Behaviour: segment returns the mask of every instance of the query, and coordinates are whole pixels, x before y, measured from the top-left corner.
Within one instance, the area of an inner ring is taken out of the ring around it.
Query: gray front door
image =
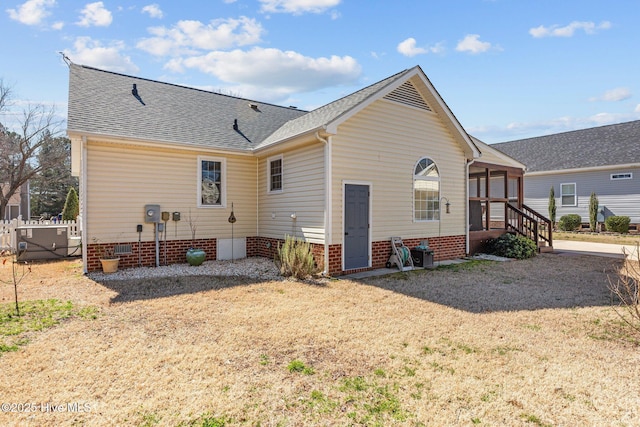
[[[345,184],[345,219],[344,242],[344,248],[345,270],[360,268],[364,268],[369,266],[369,185],[363,185]]]

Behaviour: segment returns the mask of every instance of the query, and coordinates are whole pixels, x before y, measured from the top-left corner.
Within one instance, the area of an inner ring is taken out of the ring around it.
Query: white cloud
[[[151,4],[143,7],[142,10],[143,13],[148,13],[150,17],[155,18],[161,19],[163,17],[163,13],[158,4]]]
[[[161,27],[153,27],[148,30],[154,37],[143,39],[136,45],[140,49],[157,56],[186,53],[195,54],[194,49],[211,50],[229,48],[253,44],[260,42],[264,31],[261,25],[255,19],[244,17],[237,19],[221,19],[212,21],[206,25],[199,21],[180,21],[171,28]]]
[[[104,46],[98,41],[93,40],[89,37],[80,37],[75,40],[73,50],[64,49],[64,52],[73,62],[121,73],[136,73],[140,70],[131,60],[128,56],[121,54],[125,47],[123,42],[117,41],[108,46]]]
[[[632,94],[629,88],[621,87],[606,91],[604,94],[598,97],[588,99],[593,102],[596,101],[600,101],[613,102],[625,100],[631,98]]]
[[[65,23],[61,21],[58,21],[53,24],[52,24],[51,28],[55,30],[62,30],[64,27]]]
[[[634,110],[635,113],[640,113],[640,104],[637,104]]]
[[[277,95],[280,100],[293,93],[310,92],[324,87],[356,83],[361,73],[361,67],[354,58],[347,56],[341,57],[337,56],[313,58],[294,52],[260,48],[256,47],[248,51],[236,50],[228,52],[219,51],[211,52],[205,55],[189,57],[180,61],[170,61],[168,65],[197,69],[205,73],[212,75],[225,82],[237,84],[234,90],[239,90],[245,96],[255,96],[265,100],[264,92],[269,91],[271,99]]]
[[[412,57],[417,55],[431,53],[441,53],[444,49],[442,42],[428,47],[417,47],[415,38],[409,38],[398,44],[397,51],[403,55],[408,57]]]
[[[397,51],[405,56],[412,57],[421,54],[427,54],[427,49],[420,47],[416,47],[416,40],[413,38],[408,38],[397,45]]]
[[[587,34],[595,34],[599,30],[605,30],[611,28],[611,23],[608,21],[604,21],[597,25],[593,22],[586,22],[574,21],[563,27],[558,25],[554,25],[547,27],[540,25],[539,27],[531,28],[528,33],[535,38],[550,37],[572,37],[577,30],[582,30]]]
[[[28,0],[15,9],[7,9],[6,11],[11,19],[26,25],[40,25],[44,19],[52,13],[48,10],[57,4],[55,0]]]
[[[477,34],[467,34],[465,38],[460,41],[456,47],[456,50],[462,52],[468,52],[474,54],[482,53],[487,51],[491,49],[492,47],[491,43],[487,42],[483,42],[479,40],[480,36]]]
[[[262,5],[261,10],[265,12],[280,13],[290,13],[296,15],[306,13],[321,13],[340,4],[342,0],[259,0]]]
[[[103,3],[103,1],[96,2],[87,4],[81,12],[80,20],[76,24],[83,27],[98,26],[109,26],[113,20],[111,12],[105,8]]]

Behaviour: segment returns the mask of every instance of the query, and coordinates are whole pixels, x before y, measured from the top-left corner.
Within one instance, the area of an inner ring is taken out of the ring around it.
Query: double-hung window
[[[440,200],[440,177],[438,169],[435,163],[430,159],[425,157],[419,160],[414,169],[413,181],[414,197],[414,221],[428,221],[440,219],[440,208],[439,204]]]
[[[198,207],[224,207],[226,196],[225,180],[226,166],[224,159],[198,157]]]
[[[561,185],[561,206],[577,206],[577,202],[576,183],[566,183]]]
[[[282,155],[279,156],[272,157],[267,160],[268,174],[268,192],[283,192],[283,159]]]

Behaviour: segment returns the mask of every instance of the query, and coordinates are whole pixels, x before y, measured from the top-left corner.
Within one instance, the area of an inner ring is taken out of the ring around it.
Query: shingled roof
[[[306,111],[269,104],[207,91],[114,73],[76,64],[70,66],[68,133],[97,134],[112,137],[194,145],[231,150],[250,151],[286,122],[306,114]],[[237,122],[237,131],[233,126]]]
[[[68,134],[129,139],[159,143],[170,143],[226,150],[249,152],[299,136],[320,131],[335,133],[338,125],[367,105],[411,79],[428,91],[426,103],[442,116],[457,140],[469,156],[479,156],[478,149],[418,66],[405,70],[310,112],[250,100],[101,70],[76,64],[70,64]]]
[[[613,165],[632,164],[640,164],[640,121],[635,121],[561,133],[550,135],[494,144],[490,146],[525,164],[528,172],[555,171],[560,170],[589,168]]]

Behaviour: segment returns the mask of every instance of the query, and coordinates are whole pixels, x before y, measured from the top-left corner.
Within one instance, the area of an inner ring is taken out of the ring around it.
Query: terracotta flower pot
[[[117,271],[118,269],[119,258],[112,258],[108,259],[100,259],[100,261],[102,265],[103,272],[107,274],[113,273]]]

